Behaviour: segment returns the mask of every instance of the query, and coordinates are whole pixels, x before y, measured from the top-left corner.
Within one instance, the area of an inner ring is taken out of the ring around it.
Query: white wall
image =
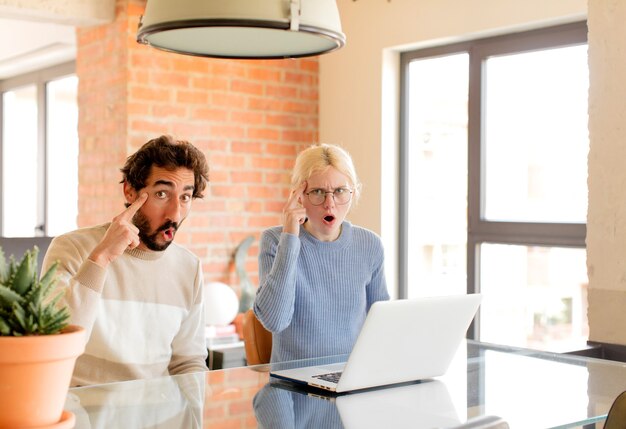
[[[421,46],[431,46],[519,30],[523,30],[584,19],[587,12],[587,0],[337,0],[348,44],[339,51],[320,57],[320,141],[341,144],[352,154],[363,185],[363,194],[359,204],[350,215],[351,221],[381,234],[385,243],[387,262],[386,270],[391,292],[396,290],[396,213],[397,169],[395,164],[398,141],[398,51]]]
[[[589,101],[589,121],[590,143],[588,176],[589,203],[587,227],[587,262],[589,282],[588,300],[589,310],[590,340],[616,344],[626,345],[626,247],[626,25],[626,3],[622,0],[590,0],[588,25],[589,31],[589,66],[590,78]]]

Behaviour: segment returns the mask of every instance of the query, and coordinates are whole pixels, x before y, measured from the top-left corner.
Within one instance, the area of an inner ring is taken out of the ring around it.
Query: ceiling
[[[0,38],[3,42],[0,46],[0,80],[49,66],[73,60],[76,54],[75,31],[75,26],[20,20],[0,18]]]
[[[115,0],[0,0],[0,71],[0,80],[76,59],[76,26],[89,26],[112,22],[115,14]]]

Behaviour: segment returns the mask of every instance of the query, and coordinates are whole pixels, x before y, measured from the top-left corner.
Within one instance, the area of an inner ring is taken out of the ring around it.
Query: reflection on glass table
[[[618,362],[492,345],[468,340],[460,348],[449,370],[444,376],[421,382],[330,397],[316,391],[278,382],[269,376],[269,366],[245,367],[145,380],[140,380],[70,389],[65,408],[76,415],[76,428],[211,428],[215,427],[268,428],[282,427],[375,428],[460,428],[478,420],[501,419],[512,429],[541,428],[600,428],[613,401],[626,387],[626,365]],[[341,361],[345,355],[273,365],[276,369],[319,362],[324,364]]]
[[[461,421],[452,402],[445,383],[438,380],[428,380],[423,382],[382,389],[376,389],[354,394],[341,395],[336,397],[329,397],[294,387],[282,381],[272,381],[264,386],[256,395],[253,402],[255,413],[259,427],[270,428],[296,427],[309,428],[379,428],[391,425],[395,427],[415,427],[417,421],[420,427],[430,427],[435,428],[456,427]],[[393,423],[389,420],[393,415]]]
[[[206,382],[204,373],[188,374],[187,375],[117,383],[70,389],[66,403],[66,410],[73,412],[77,418],[75,428],[105,429],[114,428],[129,428],[198,429],[203,428],[203,411]]]

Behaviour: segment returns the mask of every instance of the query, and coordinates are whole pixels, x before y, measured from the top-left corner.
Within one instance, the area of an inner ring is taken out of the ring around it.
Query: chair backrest
[[[248,309],[244,315],[243,322],[243,332],[244,342],[247,364],[252,365],[267,364],[270,360],[272,344],[272,333],[266,330],[256,317],[252,309]]]
[[[607,418],[604,425],[604,429],[622,429],[626,427],[626,391],[619,394],[614,401],[608,413]]]

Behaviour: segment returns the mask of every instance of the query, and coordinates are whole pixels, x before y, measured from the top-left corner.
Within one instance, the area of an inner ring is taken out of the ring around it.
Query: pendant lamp
[[[323,54],[341,48],[345,43],[345,36],[342,32],[339,14],[335,0],[148,0],[138,28],[137,41],[162,50],[183,54],[206,57],[249,59],[295,58]]]

